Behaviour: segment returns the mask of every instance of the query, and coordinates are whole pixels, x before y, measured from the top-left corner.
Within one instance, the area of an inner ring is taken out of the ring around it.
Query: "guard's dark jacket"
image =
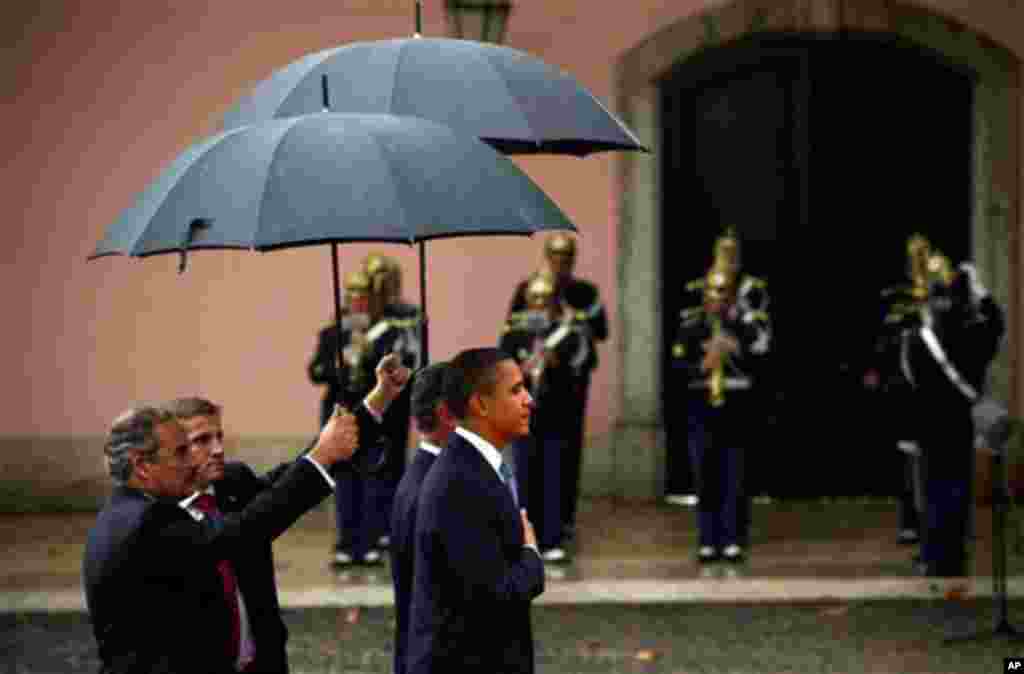
[[[600,298],[597,286],[587,281],[573,277],[565,286],[559,289],[560,296],[575,313],[574,320],[582,328],[589,342],[588,347],[589,355],[582,369],[583,374],[588,374],[599,365],[595,343],[606,340],[608,336],[608,325],[606,312]],[[526,297],[526,289],[530,280],[524,280],[518,284],[509,308],[509,316],[525,310],[527,306]]]

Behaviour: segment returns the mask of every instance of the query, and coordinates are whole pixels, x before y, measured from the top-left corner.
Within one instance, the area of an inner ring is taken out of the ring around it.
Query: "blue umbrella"
[[[424,119],[386,115],[348,115],[321,113],[235,128],[194,145],[181,154],[108,229],[89,260],[112,255],[142,257],[166,253],[181,255],[180,272],[185,270],[189,250],[231,248],[264,251],[321,244],[331,244],[336,322],[340,333],[341,315],[337,244],[348,242],[386,242],[411,244],[437,238],[477,235],[530,235],[537,231],[576,228],[543,191],[510,160],[474,137],[455,134],[450,128]],[[425,267],[421,258],[421,297],[425,299]]]
[[[548,153],[582,155],[605,150],[644,150],[635,135],[573,77],[524,52],[492,44],[458,39],[418,37],[354,43],[308,55],[278,70],[261,82],[224,117],[224,128],[325,110],[346,113],[381,113],[421,117],[442,123],[461,133],[481,138],[504,153]]]

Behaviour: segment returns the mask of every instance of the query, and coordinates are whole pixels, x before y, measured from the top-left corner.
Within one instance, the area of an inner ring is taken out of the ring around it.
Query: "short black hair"
[[[438,422],[437,405],[445,399],[445,381],[449,367],[448,362],[438,362],[430,365],[416,373],[411,390],[411,414],[416,420],[418,429],[423,432],[431,432],[437,429]]]
[[[497,364],[505,360],[512,360],[512,356],[496,347],[467,349],[461,352],[450,362],[444,385],[446,402],[453,416],[463,421],[468,414],[469,400],[475,394],[493,394],[497,381]]]

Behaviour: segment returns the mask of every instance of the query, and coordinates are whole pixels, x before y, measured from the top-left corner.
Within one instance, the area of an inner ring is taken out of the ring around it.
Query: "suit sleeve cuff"
[[[318,470],[332,490],[334,490],[336,486],[335,482],[324,467],[318,462],[307,454],[302,457],[302,458],[310,462]]]

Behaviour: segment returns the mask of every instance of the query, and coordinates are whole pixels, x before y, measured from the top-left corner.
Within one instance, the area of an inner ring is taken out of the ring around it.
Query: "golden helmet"
[[[386,269],[388,265],[387,258],[380,254],[372,253],[367,255],[363,263],[364,272],[372,278]]]
[[[549,274],[542,272],[537,272],[532,276],[527,285],[525,292],[526,300],[529,305],[533,305],[543,302],[545,305],[554,294],[555,290],[554,282],[552,278]]]
[[[955,274],[951,261],[941,251],[933,249],[932,253],[927,260],[927,273],[930,280],[942,282],[943,284],[948,286],[952,281]]]
[[[369,276],[364,272],[360,270],[354,270],[345,274],[343,283],[346,294],[350,296],[365,295],[369,293],[371,284]]]
[[[575,257],[576,251],[576,244],[574,239],[568,235],[563,233],[558,233],[548,237],[545,243],[545,254],[549,256],[554,255],[565,255],[569,257]]]
[[[374,253],[368,255],[364,260],[364,270],[369,278],[373,291],[379,294],[390,296],[398,293],[401,280],[400,276],[401,272],[400,266],[395,259],[384,255]]]

